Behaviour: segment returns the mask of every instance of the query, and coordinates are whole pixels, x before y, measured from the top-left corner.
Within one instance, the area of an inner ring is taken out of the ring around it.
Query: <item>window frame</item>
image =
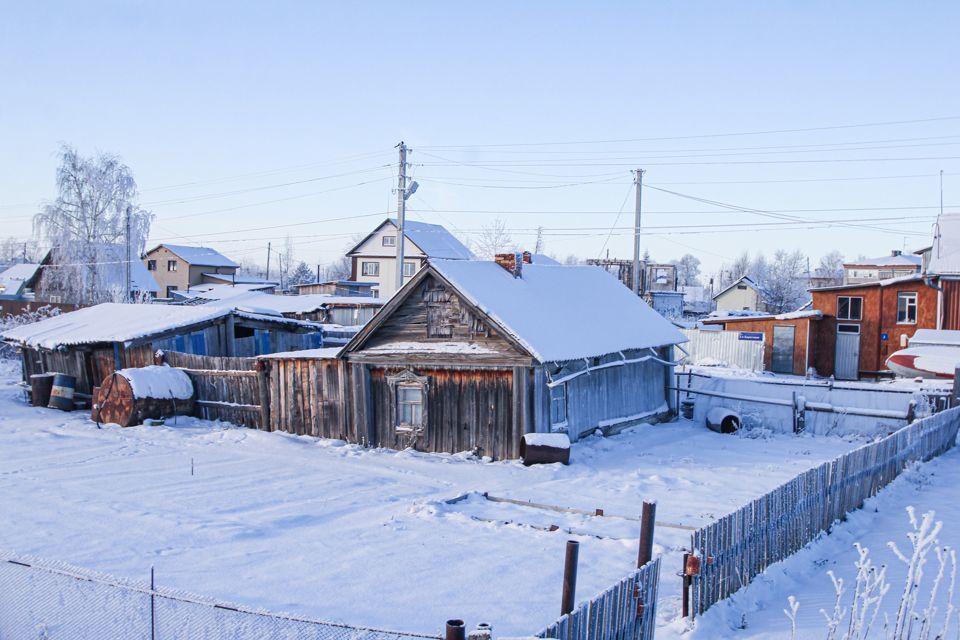
[[[418,265],[414,262],[404,261],[403,266],[403,277],[412,277],[416,274]],[[409,267],[409,273],[407,272]]]
[[[382,238],[382,246],[387,247],[396,247],[396,235],[383,235]]]
[[[396,384],[396,414],[395,429],[399,432],[415,432],[423,429],[425,421],[425,389],[423,384],[412,382],[404,382]],[[409,401],[404,399],[403,391],[416,391],[419,397],[417,401]],[[405,407],[410,408],[410,420],[406,420],[406,415]]]
[[[862,321],[863,315],[863,296],[846,296],[838,295],[836,302],[836,316],[837,320],[850,321]],[[859,307],[857,317],[852,316],[852,303],[853,299],[859,301]],[[841,316],[841,305],[840,301],[844,299],[847,300],[847,313],[845,316]]]
[[[380,265],[379,261],[361,261],[361,276],[371,276],[378,277],[380,274]],[[368,272],[367,267],[372,266],[373,268],[371,272]]]
[[[157,269],[157,260],[155,259],[148,259],[147,262],[147,270],[150,271],[156,271]]]
[[[177,259],[167,259],[167,272],[177,272]]]
[[[898,291],[897,296],[897,313],[896,324],[901,325],[916,325],[918,316],[918,294],[914,291]],[[901,301],[907,301],[904,310],[906,318],[901,319]],[[912,311],[913,318],[909,319],[909,312],[911,308],[911,300],[912,302]]]
[[[568,417],[568,396],[567,394],[566,381],[549,387],[549,418],[551,428],[562,427],[567,425]],[[562,418],[558,419],[560,416],[562,412]]]

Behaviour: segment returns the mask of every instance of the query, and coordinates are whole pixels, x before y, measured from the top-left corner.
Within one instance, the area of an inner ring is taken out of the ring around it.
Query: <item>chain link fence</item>
[[[440,636],[377,629],[316,620],[258,610],[135,581],[118,578],[58,563],[43,561],[0,551],[0,640],[77,640],[122,638],[213,640],[407,640],[430,638],[436,639]]]

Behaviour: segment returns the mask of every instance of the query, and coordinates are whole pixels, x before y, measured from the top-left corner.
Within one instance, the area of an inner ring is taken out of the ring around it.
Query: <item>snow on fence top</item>
[[[185,400],[190,399],[193,394],[193,385],[189,377],[183,370],[165,365],[152,365],[146,367],[125,369],[119,370],[117,373],[127,379],[130,385],[134,398],[172,399]]]
[[[114,303],[104,303],[7,330],[0,335],[6,341],[33,348],[53,349],[71,345],[133,341],[150,335],[205,322],[231,314],[229,309],[220,308]]]
[[[629,349],[638,349],[683,343],[688,340],[675,326],[657,313],[613,276],[597,266],[555,266],[522,264],[522,277],[516,278],[493,261],[434,260],[429,263],[469,301],[500,324],[541,362],[562,361],[605,355]]]
[[[293,351],[281,352],[259,356],[258,359],[308,359],[312,360],[323,359],[332,359],[337,357],[343,347],[330,347]]]

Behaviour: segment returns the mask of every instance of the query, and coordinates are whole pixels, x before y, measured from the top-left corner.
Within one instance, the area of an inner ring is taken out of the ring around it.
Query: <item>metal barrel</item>
[[[42,374],[34,374],[30,376],[31,392],[31,402],[32,406],[41,407],[46,407],[49,403],[50,397],[55,375],[54,373],[46,373]]]
[[[59,373],[54,376],[48,407],[68,411],[72,411],[74,407],[73,399],[76,382],[76,377]]]

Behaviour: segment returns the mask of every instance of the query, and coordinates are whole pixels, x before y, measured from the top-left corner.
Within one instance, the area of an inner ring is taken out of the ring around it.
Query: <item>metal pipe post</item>
[[[682,617],[684,618],[689,617],[690,601],[690,588],[691,578],[688,573],[687,566],[690,553],[683,553],[683,560],[682,583]]]
[[[579,549],[579,542],[575,541],[567,541],[566,546],[562,596],[561,609],[561,615],[565,615],[571,613],[575,602],[575,598]]]
[[[445,640],[465,640],[465,624],[463,620],[457,619],[451,619],[446,622]]]
[[[639,569],[652,560],[654,532],[655,524],[656,503],[648,502],[644,502],[642,507],[641,522],[641,527],[637,566]]]

